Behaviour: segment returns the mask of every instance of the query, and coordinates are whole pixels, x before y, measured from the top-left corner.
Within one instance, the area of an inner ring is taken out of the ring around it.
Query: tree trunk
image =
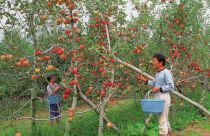
[[[78,86],[74,85],[73,90],[73,97],[72,104],[71,108],[75,111],[77,103],[77,87]],[[68,115],[67,118],[66,123],[64,136],[69,136],[70,134],[70,122],[68,120]],[[75,74],[74,79],[77,80],[77,76]]]
[[[32,87],[33,85],[33,89],[31,91],[31,119],[32,117],[31,122],[31,135],[34,136],[36,135],[36,124],[34,118],[36,118],[36,99],[37,95],[36,88],[36,82],[37,81],[33,82]],[[29,20],[28,20],[30,28],[32,39],[33,43],[34,55],[35,56],[35,53],[37,45],[36,34],[36,30],[35,26],[36,27],[34,23],[34,11],[30,11],[32,12],[29,12]],[[34,57],[34,64],[33,68],[37,67],[35,66],[36,62],[36,58]],[[37,5],[36,4],[36,0],[33,0],[33,6]]]
[[[78,88],[79,90],[78,95],[83,101],[87,103],[87,106],[88,104],[91,108],[94,108],[93,111],[94,110],[99,116],[99,110],[100,109],[96,108],[93,107],[96,107],[96,105],[85,96],[81,91],[79,87]],[[115,132],[119,134],[119,131],[117,127],[115,127],[117,126],[112,123],[112,126],[114,127],[112,127]],[[104,114],[103,118],[106,123],[111,122]]]
[[[104,102],[100,105],[99,110],[99,125],[98,132],[98,136],[102,136],[103,134],[104,124],[104,120],[103,120],[105,112],[105,107],[108,101],[107,101],[105,102]],[[108,50],[110,54],[111,51],[111,47],[109,35],[109,30],[107,25],[105,25],[106,31],[107,40],[108,44]],[[113,85],[114,81],[114,71],[115,73],[114,68],[112,65],[111,70],[111,82]],[[107,97],[108,97],[110,92],[111,92],[112,88],[111,87],[109,91],[108,92],[108,96],[107,94],[105,98],[101,98],[101,102],[102,101]],[[103,18],[102,14],[101,17]]]
[[[103,123],[104,119],[103,121],[104,116],[104,112],[105,106],[104,104],[101,104],[99,108],[99,125],[98,132],[98,136],[102,136],[103,135],[103,131],[104,127],[103,128],[104,125],[104,121]]]
[[[36,118],[36,98],[37,96],[35,87],[34,86],[31,92],[31,119],[32,117],[31,122],[31,135],[34,136],[36,135],[36,124],[34,118]]]
[[[147,127],[148,127],[149,123],[153,116],[153,114],[149,114],[149,115],[145,121],[144,126],[141,130],[140,133],[142,135]]]

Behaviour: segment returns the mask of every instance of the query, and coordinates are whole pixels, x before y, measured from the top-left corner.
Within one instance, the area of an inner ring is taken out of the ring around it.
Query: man
[[[49,83],[47,87],[48,96],[57,96],[57,92],[61,89],[62,89],[61,85],[58,84],[54,81],[56,81],[56,77],[55,74],[49,74],[47,77],[47,79]],[[49,114],[50,118],[50,124],[53,124],[55,119],[56,119],[57,124],[59,122],[60,110],[60,102],[56,102],[58,103],[50,103],[49,106],[50,114],[49,112],[50,116]]]
[[[142,76],[141,75],[139,79],[143,81],[147,84],[151,86],[152,86],[152,92],[158,94],[157,96],[158,96],[165,101],[164,106],[164,111],[158,116],[159,126],[159,136],[171,136],[172,134],[170,124],[168,118],[169,110],[171,103],[171,99],[169,93],[170,91],[174,89],[174,84],[171,72],[163,66],[165,66],[165,56],[161,54],[156,54],[153,56],[152,63],[153,67],[157,72],[155,76],[155,80],[154,81],[150,80],[147,79]]]

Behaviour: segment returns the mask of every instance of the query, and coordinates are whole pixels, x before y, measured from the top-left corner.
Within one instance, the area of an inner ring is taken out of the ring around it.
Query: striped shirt
[[[49,95],[56,95],[53,93],[56,87],[59,86],[57,83],[52,84],[51,82],[47,87],[48,96]]]

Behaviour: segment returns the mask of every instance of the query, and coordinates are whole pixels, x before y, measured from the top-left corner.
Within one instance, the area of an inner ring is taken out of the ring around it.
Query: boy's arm
[[[144,81],[147,85],[154,86],[155,85],[155,81],[147,79],[141,75],[137,76],[138,80]]]
[[[146,84],[151,86],[155,86],[155,81],[151,80],[147,80],[146,83]]]

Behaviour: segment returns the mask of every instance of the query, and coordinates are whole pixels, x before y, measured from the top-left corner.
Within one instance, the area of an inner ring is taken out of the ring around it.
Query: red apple
[[[70,89],[66,88],[64,91],[65,94],[70,94]]]
[[[65,31],[66,35],[69,35],[70,34],[70,30],[68,29],[66,30]]]
[[[68,99],[69,94],[68,96],[68,94],[63,94],[63,97],[65,100]]]

